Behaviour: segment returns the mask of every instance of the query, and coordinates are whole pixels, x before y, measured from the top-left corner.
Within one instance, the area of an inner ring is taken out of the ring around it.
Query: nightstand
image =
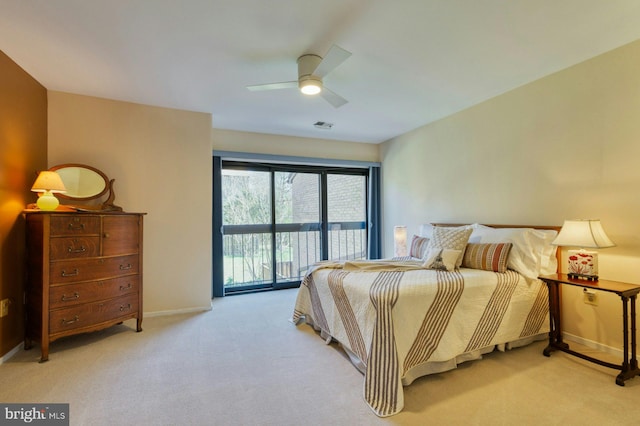
[[[565,274],[553,274],[555,275],[540,276],[539,279],[546,283],[549,291],[550,328],[549,337],[549,345],[544,349],[543,354],[548,357],[554,350],[559,350],[606,367],[621,371],[616,378],[616,384],[624,387],[624,381],[640,374],[636,353],[636,299],[640,289],[640,285],[607,280],[591,281],[570,278]],[[613,293],[621,297],[623,313],[623,346],[624,360],[622,365],[613,364],[575,351],[570,349],[568,344],[563,341],[561,322],[561,302],[560,285],[568,285]],[[631,349],[631,357],[629,360],[629,349]],[[629,343],[629,333],[632,337]]]

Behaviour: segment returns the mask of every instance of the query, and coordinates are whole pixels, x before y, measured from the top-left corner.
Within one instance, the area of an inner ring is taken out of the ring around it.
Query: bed
[[[519,227],[495,225],[479,225],[426,224],[421,226],[419,234],[413,236],[409,256],[385,260],[365,261],[320,262],[313,266],[304,278],[298,291],[292,321],[297,325],[305,323],[313,327],[326,342],[337,341],[348,355],[352,362],[364,375],[364,399],[377,416],[385,417],[400,413],[404,404],[403,388],[419,377],[452,369],[462,362],[481,358],[483,354],[496,350],[503,351],[546,338],[549,329],[547,288],[537,277],[541,274],[555,273],[557,269],[556,249],[551,244],[560,227]]]

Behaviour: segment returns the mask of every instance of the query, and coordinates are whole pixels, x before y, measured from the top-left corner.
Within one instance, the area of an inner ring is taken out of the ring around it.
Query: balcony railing
[[[294,282],[302,279],[310,266],[323,259],[321,243],[321,223],[293,223],[291,224],[276,224],[274,234],[271,225],[224,225],[223,230],[224,277],[226,289],[248,286],[269,286],[276,282]],[[329,260],[349,260],[366,258],[367,247],[365,222],[333,222],[328,224],[327,241],[327,256]]]

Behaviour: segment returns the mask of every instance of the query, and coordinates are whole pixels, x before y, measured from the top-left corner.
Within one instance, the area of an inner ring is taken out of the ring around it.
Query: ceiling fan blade
[[[324,57],[320,63],[314,71],[313,74],[321,78],[325,76],[330,72],[341,64],[352,55],[347,51],[336,45],[333,45]]]
[[[321,93],[321,96],[328,102],[336,108],[338,108],[342,106],[347,103],[348,103],[348,101],[339,95],[332,91],[324,87]]]
[[[297,88],[298,86],[298,81],[287,81],[289,82],[270,83],[266,84],[254,85],[247,86],[247,89],[251,91],[272,90],[282,89]]]

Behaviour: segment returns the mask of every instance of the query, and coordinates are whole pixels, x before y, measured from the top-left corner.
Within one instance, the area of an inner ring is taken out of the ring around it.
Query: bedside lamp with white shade
[[[55,210],[60,203],[53,193],[62,193],[67,192],[63,182],[58,173],[51,171],[41,171],[39,174],[31,189],[34,192],[41,193],[36,204],[40,210],[49,211]]]
[[[580,247],[580,250],[568,250],[568,276],[571,278],[585,279],[594,281],[598,281],[598,255],[597,251],[591,250],[585,250],[585,248],[606,248],[616,246],[606,234],[601,224],[600,220],[592,219],[585,220],[565,220],[562,229],[551,245],[570,247]]]

